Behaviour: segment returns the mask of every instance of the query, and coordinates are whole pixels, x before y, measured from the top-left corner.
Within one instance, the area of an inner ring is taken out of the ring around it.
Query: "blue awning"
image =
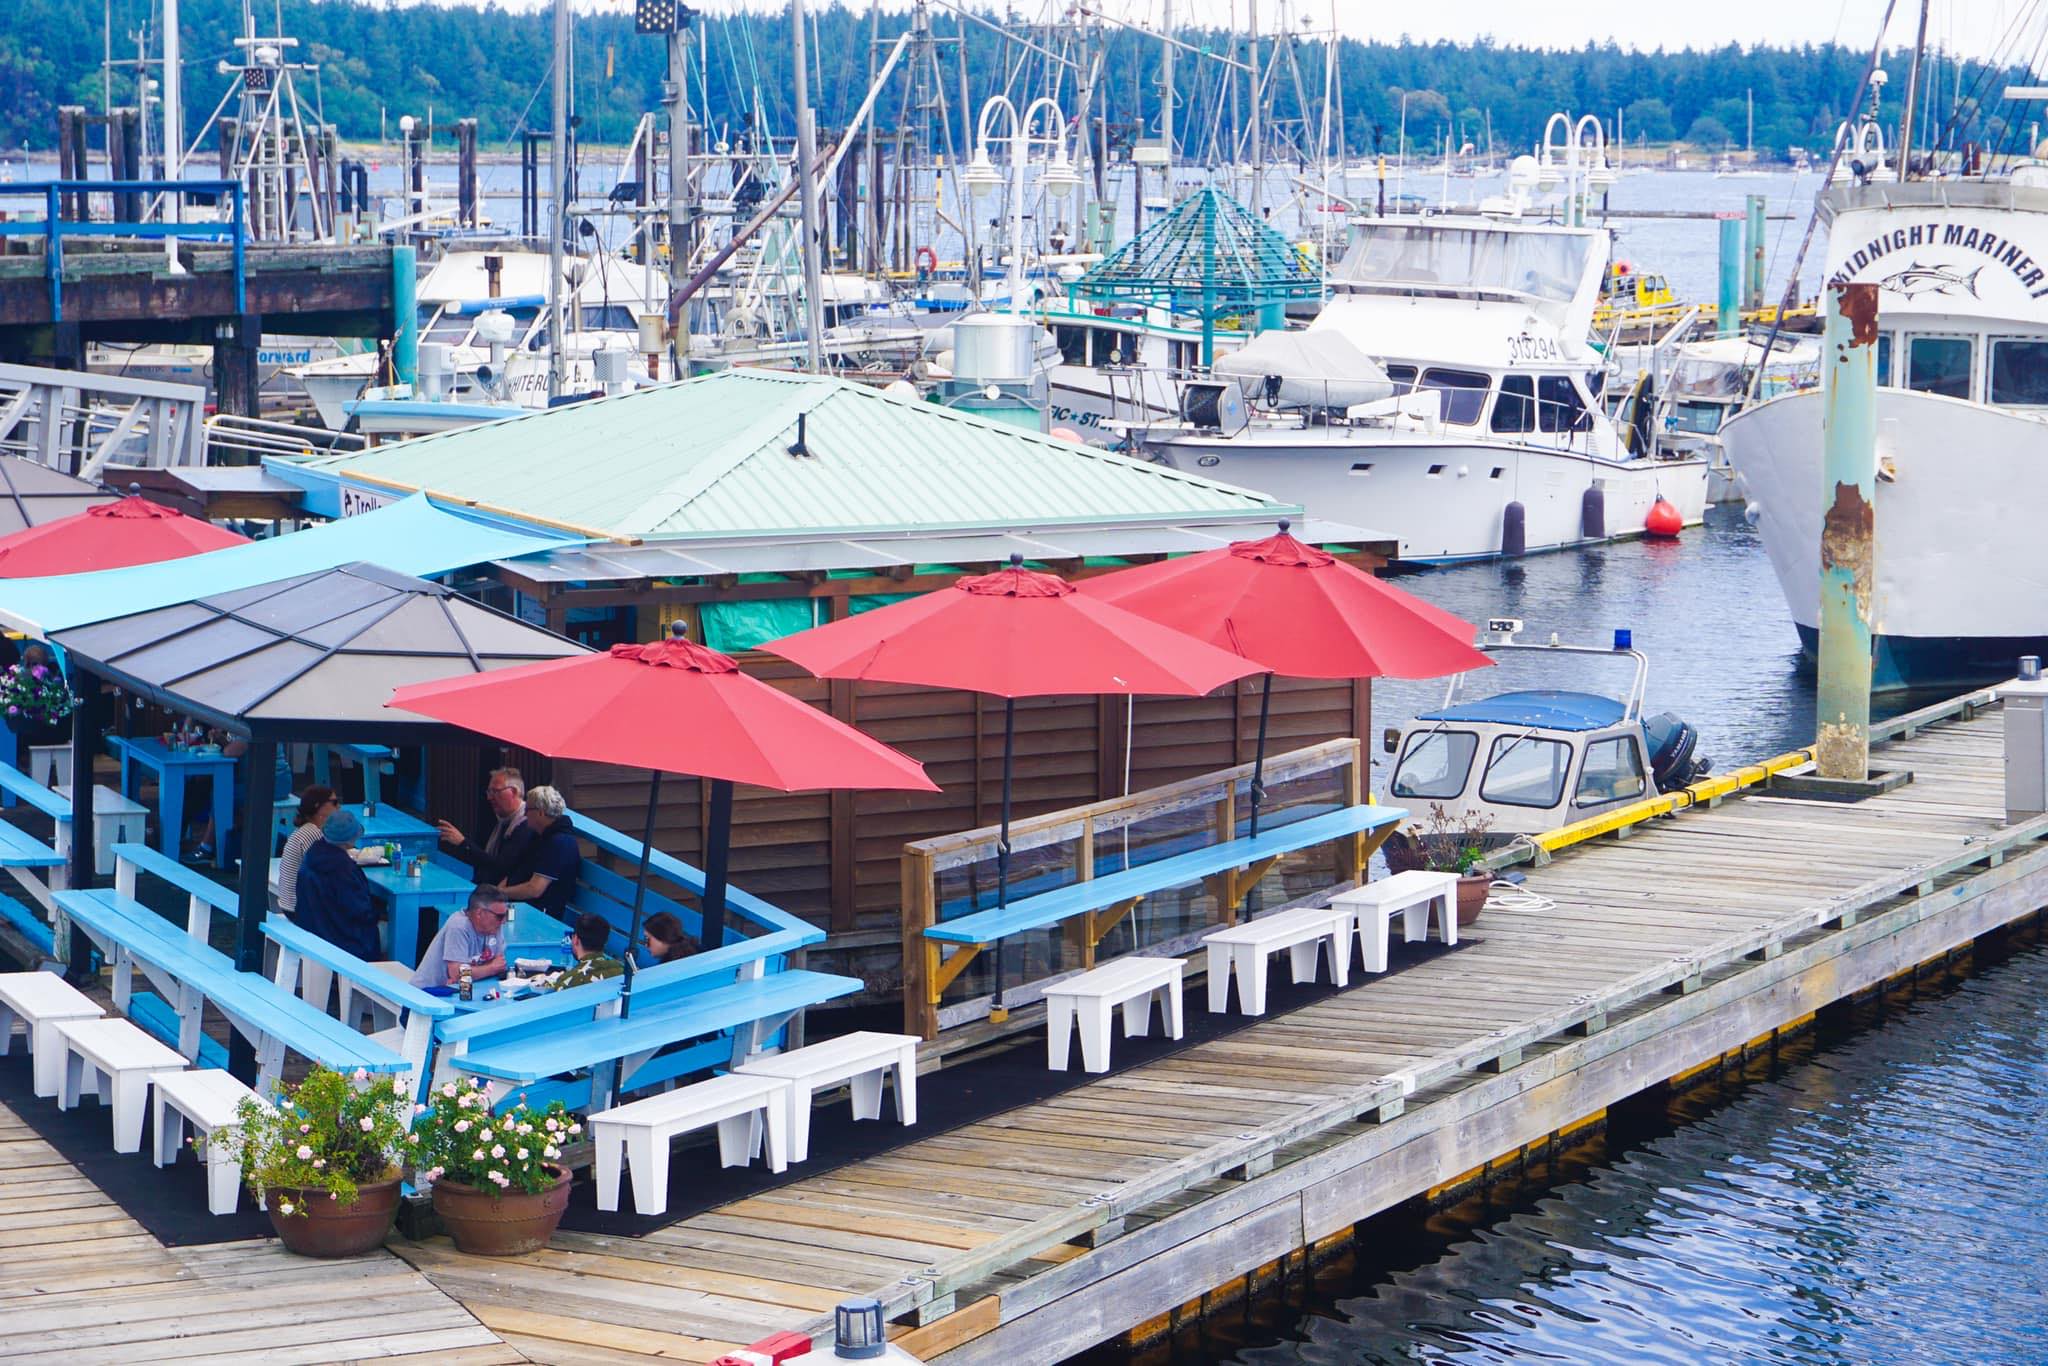
[[[1421,715],[1418,720],[1501,724],[1549,730],[1575,732],[1603,729],[1619,722],[1627,712],[1624,704],[1616,699],[1580,692],[1556,690],[1530,690],[1505,693]]]
[[[82,574],[0,581],[0,624],[37,636],[366,561],[409,576],[431,577],[469,566],[587,543],[587,538],[534,526],[491,521],[433,504],[425,494],[414,494],[380,508],[299,531],[176,560]]]

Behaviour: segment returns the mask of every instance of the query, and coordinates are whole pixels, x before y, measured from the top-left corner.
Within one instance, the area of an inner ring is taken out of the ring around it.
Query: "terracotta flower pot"
[[[265,1207],[279,1238],[289,1250],[308,1257],[335,1258],[359,1255],[381,1246],[393,1224],[400,1200],[401,1181],[395,1177],[389,1180],[359,1185],[359,1200],[346,1207],[323,1191],[272,1187],[266,1194]],[[278,1212],[279,1201],[289,1201],[295,1210],[290,1216]]]
[[[571,1177],[566,1169],[550,1164],[547,1169],[556,1177],[551,1185],[534,1194],[461,1184],[445,1177],[435,1182],[432,1192],[435,1212],[461,1252],[484,1256],[509,1256],[535,1251],[548,1243],[567,1207]]]
[[[1476,922],[1484,908],[1492,881],[1491,874],[1460,875],[1457,890],[1457,923],[1461,929]]]

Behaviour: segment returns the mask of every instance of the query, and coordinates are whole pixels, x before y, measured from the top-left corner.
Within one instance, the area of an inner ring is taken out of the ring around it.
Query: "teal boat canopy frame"
[[[1170,213],[1110,255],[1069,287],[1070,306],[1083,299],[1101,303],[1137,303],[1200,317],[1203,366],[1214,365],[1216,323],[1219,318],[1250,313],[1260,315],[1263,326],[1280,324],[1273,320],[1287,302],[1322,299],[1325,289],[1323,277],[1284,237],[1241,204],[1208,186],[1184,198]]]

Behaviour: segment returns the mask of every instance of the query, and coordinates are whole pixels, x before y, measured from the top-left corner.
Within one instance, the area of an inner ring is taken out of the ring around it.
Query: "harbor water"
[[[1470,1362],[2018,1363],[2048,1361],[2048,1167],[2048,1088],[2040,1057],[2048,1034],[2048,951],[2029,947],[1944,996],[1835,1024],[1791,1046],[1741,1084],[1610,1116],[1610,1128],[1511,1194],[1482,1197],[1429,1217],[1394,1214],[1366,1226],[1357,1247],[1327,1265],[1143,1351],[1097,1349],[1087,1366],[1277,1366],[1281,1363]],[[1466,618],[1522,617],[1526,640],[1607,641],[1623,627],[1652,661],[1646,705],[1691,719],[1719,769],[1811,742],[1814,687],[1761,548],[1738,507],[1722,506],[1677,542],[1648,541],[1407,575],[1401,585]],[[1441,683],[1376,683],[1374,727],[1397,726],[1442,699]],[[1603,675],[1529,673],[1479,684],[1601,687]],[[1627,670],[1605,665],[1607,691],[1626,686]],[[1896,711],[1925,699],[1879,699]]]

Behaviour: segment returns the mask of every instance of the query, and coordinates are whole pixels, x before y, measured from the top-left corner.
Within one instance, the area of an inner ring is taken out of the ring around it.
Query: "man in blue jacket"
[[[344,807],[325,819],[321,839],[308,848],[299,867],[294,918],[300,927],[369,962],[383,958],[378,941],[378,912],[369,882],[349,853],[362,832],[361,821]]]

